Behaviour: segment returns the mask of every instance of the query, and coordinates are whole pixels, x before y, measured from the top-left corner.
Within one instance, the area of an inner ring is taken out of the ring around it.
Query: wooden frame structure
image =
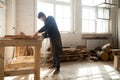
[[[40,52],[42,41],[42,39],[41,38],[37,39],[11,39],[1,38],[0,41],[0,80],[4,80],[5,75],[6,76],[10,76],[21,75],[34,73],[34,80],[40,80],[40,65],[37,64],[40,64]],[[10,46],[34,46],[35,48],[35,59],[34,57],[35,61],[34,64],[34,68],[32,69],[25,70],[11,71],[4,71],[4,57],[5,47],[9,47]]]

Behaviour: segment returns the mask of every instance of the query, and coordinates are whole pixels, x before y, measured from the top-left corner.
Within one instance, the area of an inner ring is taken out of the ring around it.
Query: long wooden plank
[[[6,71],[2,73],[6,76],[13,76],[20,75],[33,74],[34,73],[34,69],[29,69],[25,70],[20,70],[10,71]],[[4,79],[0,79],[1,80],[2,80]]]
[[[0,80],[4,80],[4,46],[0,46]]]
[[[35,46],[35,65],[34,69],[35,67],[34,72],[34,80],[40,80],[40,50],[41,46]]]
[[[0,39],[0,47],[1,45],[8,46],[37,46],[41,45],[41,43],[42,39],[36,39],[38,40],[34,39],[30,40],[32,39],[7,39],[9,40],[5,39]]]

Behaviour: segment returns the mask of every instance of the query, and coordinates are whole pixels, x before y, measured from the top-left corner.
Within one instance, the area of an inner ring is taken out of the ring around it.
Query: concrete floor
[[[113,68],[113,63],[112,61],[106,62],[99,61],[95,62],[81,61],[77,61],[73,62],[69,62],[61,63],[61,70],[59,74],[53,74],[53,72],[52,72],[48,75],[44,77],[45,78],[40,80],[120,80],[120,73]],[[32,77],[34,77],[31,73],[31,75],[18,76],[14,77],[6,77],[5,80],[33,80],[34,78]],[[47,68],[45,68],[41,69],[42,73],[41,71],[41,78],[46,72],[47,74]]]

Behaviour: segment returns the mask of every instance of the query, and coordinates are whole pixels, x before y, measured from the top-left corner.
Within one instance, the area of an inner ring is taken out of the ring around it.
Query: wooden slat
[[[18,57],[19,56],[19,52],[20,48],[19,46],[16,46],[15,50],[14,57]]]
[[[4,71],[16,70],[22,68],[30,67],[34,67],[34,63],[17,63],[15,64],[10,64],[4,68]]]
[[[4,80],[4,46],[0,46],[0,80]]]
[[[18,56],[20,57],[16,57],[16,58],[12,60],[11,64],[22,63],[33,63],[34,61],[34,56]]]
[[[115,69],[119,69],[119,64],[120,56],[115,56],[114,54],[114,67]]]
[[[2,73],[6,76],[13,76],[20,75],[33,74],[34,73],[34,69],[30,69],[26,70],[20,70],[10,71],[6,71]],[[0,79],[0,80],[4,80],[2,79]]]
[[[35,76],[34,74],[34,80],[40,80],[40,50],[41,46],[35,46],[35,65],[34,69],[35,67],[34,72]]]

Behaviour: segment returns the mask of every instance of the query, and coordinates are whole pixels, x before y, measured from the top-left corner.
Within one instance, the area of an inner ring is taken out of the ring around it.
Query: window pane
[[[108,21],[103,21],[103,33],[108,33]]]
[[[82,5],[95,6],[92,4],[94,4],[93,0],[82,0]]]
[[[60,31],[71,31],[70,19],[68,19],[56,18],[56,20],[58,27]]]
[[[89,17],[89,19],[95,19],[96,18],[95,15],[95,8],[89,8],[89,13],[88,11]]]
[[[82,11],[82,19],[88,19],[89,17],[88,8],[83,8]]]
[[[111,10],[103,8],[98,8],[98,18],[109,19],[110,19],[109,15],[110,17],[109,11]]]
[[[102,3],[106,1],[104,0],[94,0],[94,5],[97,5]]]
[[[54,12],[54,8],[53,4],[49,3],[46,3],[38,2],[37,7],[37,13],[41,12],[41,11],[45,13],[47,17],[49,15],[53,16],[54,14],[53,10]]]
[[[109,21],[107,20],[98,20],[97,23],[97,33],[108,33],[109,31]]]
[[[56,5],[56,10],[55,14],[56,12],[56,17],[60,17],[58,18],[63,17],[63,11],[64,13],[63,6],[61,5]]]
[[[82,32],[84,33],[88,33],[88,20],[82,20]]]
[[[104,9],[104,17],[105,19],[109,19],[109,9]]]
[[[42,27],[44,26],[44,22],[38,19],[37,20],[37,31]]]
[[[103,9],[102,8],[98,8],[98,18],[103,18]]]
[[[89,21],[89,33],[91,33],[95,32],[95,21]]]
[[[63,13],[64,17],[65,18],[70,18],[71,16],[70,6],[64,6],[63,9],[64,10],[63,12],[64,14]]]
[[[62,31],[71,31],[71,13],[70,6],[58,5],[56,5],[56,11],[55,9],[56,13],[55,11],[56,15],[56,19],[58,26],[59,30]]]
[[[97,23],[97,33],[102,33],[103,31],[102,32],[103,28],[103,24],[101,20],[98,20]]]
[[[62,32],[63,31],[71,31],[71,23],[70,25],[71,21],[70,19],[64,19],[63,22],[63,26],[64,24]]]
[[[71,2],[71,0],[57,0],[55,1],[67,2]]]

